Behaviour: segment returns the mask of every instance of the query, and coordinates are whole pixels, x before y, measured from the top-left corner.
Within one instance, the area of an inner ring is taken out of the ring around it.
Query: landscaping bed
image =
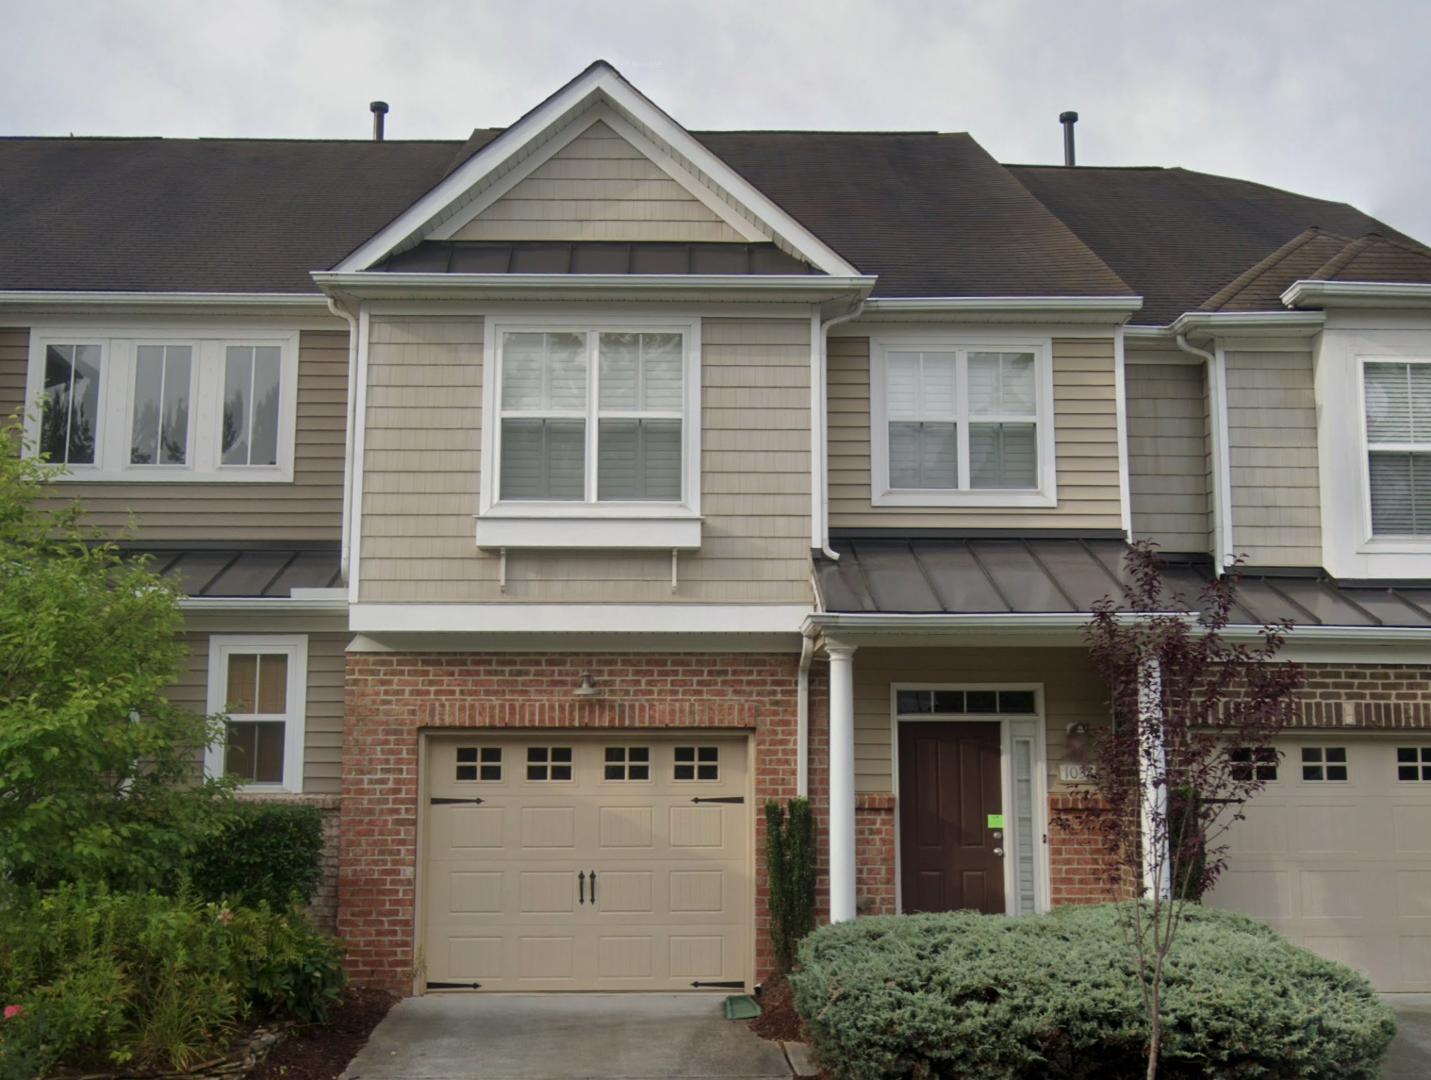
[[[249,1076],[251,1080],[336,1080],[398,999],[385,991],[347,987],[323,1024],[295,1028]]]

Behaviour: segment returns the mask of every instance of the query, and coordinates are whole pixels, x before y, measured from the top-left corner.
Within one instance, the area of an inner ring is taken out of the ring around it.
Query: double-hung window
[[[298,334],[169,327],[130,331],[114,329],[99,333],[43,327],[32,330],[28,401],[32,407],[30,438],[33,451],[69,469],[71,479],[138,481],[283,481],[292,479],[296,404]]]
[[[603,325],[572,323],[538,326],[489,323],[488,371],[495,371],[484,409],[484,466],[477,539],[486,546],[576,547],[580,546],[689,547],[699,543],[698,324],[689,320]],[[560,525],[576,518],[590,524],[578,532]]]
[[[1052,462],[1051,379],[1047,345],[891,341],[875,343],[871,374],[872,501],[875,505],[936,506],[1052,506],[1056,500]]]
[[[226,731],[224,738],[206,750],[206,768],[210,775],[231,775],[253,790],[301,792],[304,741],[307,658],[307,638],[300,635],[216,635],[210,638],[208,712],[225,715]]]
[[[1431,537],[1431,360],[1404,361],[1366,360],[1362,367],[1367,448],[1371,532],[1374,537]]]

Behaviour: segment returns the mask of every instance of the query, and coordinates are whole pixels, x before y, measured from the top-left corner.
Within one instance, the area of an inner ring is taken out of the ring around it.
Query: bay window
[[[482,495],[477,534],[483,546],[574,547],[578,546],[689,547],[698,544],[699,480],[698,464],[699,336],[698,321],[658,319],[633,323],[557,322],[545,325],[510,325],[488,320],[487,370],[495,372],[485,401]],[[577,534],[539,523],[578,518],[595,524]],[[683,523],[663,530],[662,521]],[[617,527],[620,520],[644,524]]]
[[[1368,360],[1362,365],[1371,532],[1374,537],[1431,537],[1431,360],[1410,361]]]
[[[949,342],[892,340],[876,342],[872,353],[871,398],[872,501],[876,505],[935,506],[1054,506],[1050,352],[1046,344]]]

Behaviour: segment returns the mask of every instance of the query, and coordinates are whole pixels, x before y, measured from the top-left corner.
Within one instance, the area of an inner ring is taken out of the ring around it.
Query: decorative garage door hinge
[[[730,796],[708,797],[695,796],[690,801],[697,804],[706,803],[733,804],[742,804],[746,801],[743,796]]]
[[[727,981],[703,981],[697,980],[689,984],[694,988],[720,988],[743,989],[745,984],[741,980]],[[429,983],[429,986],[434,985]]]
[[[426,989],[479,989],[482,985],[477,982],[430,981],[426,981]]]
[[[450,797],[432,797],[429,801],[433,804],[466,804],[473,805],[483,803],[484,800],[479,797],[462,798]]]

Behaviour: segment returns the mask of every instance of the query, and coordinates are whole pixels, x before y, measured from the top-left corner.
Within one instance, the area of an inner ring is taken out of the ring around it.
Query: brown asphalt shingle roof
[[[1011,165],[1006,169],[1062,219],[1145,300],[1143,309],[1133,317],[1136,324],[1166,325],[1186,311],[1196,310],[1228,284],[1311,227],[1355,238],[1372,232],[1415,246],[1415,241],[1347,204],[1317,199],[1255,183],[1176,168],[1106,168]],[[1286,310],[1274,296],[1268,309]]]
[[[1341,279],[1426,280],[1415,243],[1351,207],[1242,181],[1173,169],[1116,169],[1001,166],[966,134],[825,132],[707,132],[693,135],[864,273],[878,274],[877,296],[1144,295],[1146,308],[1133,321],[1160,324],[1211,302],[1275,306],[1283,275],[1314,262],[1333,241],[1321,236],[1271,274],[1268,258],[1313,226],[1345,240],[1379,232],[1390,243],[1347,252]],[[310,270],[331,268],[500,132],[481,128],[464,142],[0,138],[0,290],[313,291]]]

